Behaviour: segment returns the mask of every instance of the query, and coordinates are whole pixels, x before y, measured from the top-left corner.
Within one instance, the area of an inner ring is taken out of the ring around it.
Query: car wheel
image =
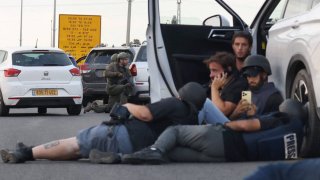
[[[79,115],[81,112],[82,106],[80,105],[72,105],[74,106],[67,107],[67,111],[69,115]]]
[[[39,107],[38,110],[38,114],[46,114],[47,112],[47,108],[41,107]]]
[[[4,104],[3,97],[1,91],[0,92],[0,116],[5,116],[9,114],[9,108]]]
[[[314,96],[314,91],[311,79],[309,75],[305,69],[301,69],[297,74],[293,83],[291,91],[290,97],[299,101],[304,105],[306,105],[308,110],[308,119],[305,123],[303,140],[300,152],[301,156],[306,157],[312,157],[320,155],[320,132],[319,134],[320,128],[320,122],[316,112],[316,104]]]

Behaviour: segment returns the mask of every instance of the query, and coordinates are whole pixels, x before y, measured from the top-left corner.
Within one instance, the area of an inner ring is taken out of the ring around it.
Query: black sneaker
[[[90,151],[89,158],[92,163],[99,164],[114,164],[121,163],[121,157],[117,153],[109,152],[103,152],[96,149],[94,149]]]
[[[150,147],[146,148],[145,148],[132,154],[127,154],[123,156],[122,161],[123,163],[132,164],[161,164],[166,163],[168,162],[166,158],[164,156],[161,151],[156,148]]]

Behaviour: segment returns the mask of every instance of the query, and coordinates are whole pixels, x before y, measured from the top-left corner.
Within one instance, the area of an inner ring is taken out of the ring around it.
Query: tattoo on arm
[[[58,141],[52,141],[43,145],[45,149],[49,149],[56,146],[60,144],[61,143],[57,140]]]

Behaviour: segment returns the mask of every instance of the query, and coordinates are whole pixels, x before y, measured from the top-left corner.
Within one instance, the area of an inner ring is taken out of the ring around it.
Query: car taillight
[[[80,66],[80,70],[81,74],[90,72],[90,68],[88,64],[83,64],[81,65]]]
[[[137,76],[137,69],[135,64],[131,64],[130,69],[131,75],[133,76]]]
[[[69,70],[72,75],[75,76],[80,76],[80,70],[78,68],[74,68]]]
[[[22,71],[17,69],[11,68],[7,69],[5,69],[4,72],[5,77],[17,77],[21,72]]]

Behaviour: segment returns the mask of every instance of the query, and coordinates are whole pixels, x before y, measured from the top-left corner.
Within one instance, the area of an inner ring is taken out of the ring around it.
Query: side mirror
[[[230,24],[228,20],[224,16],[220,15],[215,15],[211,16],[207,18],[203,21],[203,25],[208,26],[214,26],[219,27],[226,26],[230,26]]]

